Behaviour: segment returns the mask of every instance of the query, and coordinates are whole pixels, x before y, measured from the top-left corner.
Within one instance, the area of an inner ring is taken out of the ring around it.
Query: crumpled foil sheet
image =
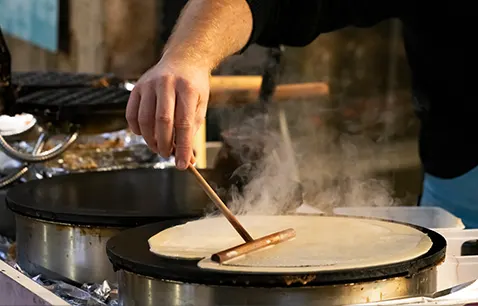
[[[30,278],[34,281],[43,286],[73,306],[119,306],[117,285],[111,284],[105,280],[100,284],[84,284],[80,287],[75,286],[61,281],[45,279],[40,275],[32,276],[27,273],[16,263],[10,258],[9,253],[10,249],[13,245],[13,242],[7,238],[0,235],[0,259],[6,262],[17,270]]]
[[[30,171],[24,176],[25,180],[41,179],[61,175],[72,173],[110,171],[115,170],[144,168],[161,169],[170,168],[175,166],[175,160],[173,156],[169,158],[163,158],[154,152],[150,151],[142,137],[134,134],[128,130],[122,130],[116,132],[93,135],[80,136],[73,146],[56,159],[43,163],[34,164],[30,166]],[[0,158],[0,171],[11,169],[16,169],[22,165],[18,162],[6,157],[5,159]],[[29,143],[22,141],[12,144],[20,152],[31,153],[33,149],[34,143]],[[52,145],[56,145],[63,142],[63,137],[54,137],[48,141]]]
[[[95,171],[106,171],[127,168],[152,167],[157,163],[164,164],[170,160],[163,159],[149,149],[142,137],[134,134],[128,130],[123,130],[117,132],[101,134],[102,135],[80,136],[78,139],[68,150],[56,159],[42,164],[43,172],[49,177],[60,174]],[[51,145],[56,145],[55,140],[50,140]]]
[[[8,256],[10,248],[12,247],[13,241],[12,241],[9,239],[0,235],[0,259],[4,261],[7,261],[9,256]]]
[[[32,278],[36,281],[73,306],[119,306],[117,298],[117,288],[111,285],[106,281],[100,284],[84,284],[79,288],[61,281],[47,280],[41,280],[40,276]]]

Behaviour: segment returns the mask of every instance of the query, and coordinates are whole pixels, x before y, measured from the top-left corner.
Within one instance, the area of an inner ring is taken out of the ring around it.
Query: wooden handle
[[[277,244],[281,242],[289,240],[295,237],[296,233],[294,229],[291,228],[275,233],[266,236],[255,240],[251,242],[247,242],[243,244],[217,253],[212,255],[211,260],[219,263],[223,263],[244,255],[251,252],[258,250],[265,247]]]
[[[252,90],[260,88],[262,81],[262,76],[212,76],[210,79],[210,86],[211,92],[217,92],[235,90]]]
[[[309,99],[322,97],[329,94],[329,87],[326,83],[320,82],[312,82],[314,83],[291,84],[282,84],[277,86],[272,99],[274,101],[286,101],[296,99]],[[252,103],[257,103],[259,95],[259,87],[256,88],[239,90],[233,89],[211,90],[211,96],[210,94],[209,104],[211,107],[223,105],[227,104],[232,105],[240,105]]]
[[[323,96],[329,94],[329,87],[327,83],[321,82],[313,82],[311,83],[287,84],[282,84],[278,85],[274,94],[274,99],[279,100],[284,100],[296,98],[310,98]]]
[[[197,170],[194,166],[190,164],[188,168],[195,177],[202,188],[208,196],[216,206],[222,213],[243,239],[247,242],[253,241],[253,239],[232,213],[222,201],[216,193],[212,188]]]

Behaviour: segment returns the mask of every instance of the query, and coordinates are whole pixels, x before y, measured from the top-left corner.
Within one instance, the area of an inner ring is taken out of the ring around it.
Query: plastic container
[[[460,219],[445,210],[438,207],[426,207],[404,206],[397,206],[393,207],[346,207],[336,208],[332,211],[338,215],[342,215],[366,217],[379,218],[394,221],[403,222],[437,230],[442,229],[453,231],[459,230],[460,231],[464,229],[464,225]]]
[[[438,267],[438,286],[439,290],[477,279],[478,279],[478,255],[476,251],[476,247],[465,249],[463,244],[472,242],[471,245],[476,245],[478,238],[478,229],[473,229],[458,231],[451,231],[447,229],[442,230],[435,230],[444,236],[447,241],[447,249],[445,262]],[[462,251],[471,251],[475,250],[475,253],[465,256],[462,255]]]

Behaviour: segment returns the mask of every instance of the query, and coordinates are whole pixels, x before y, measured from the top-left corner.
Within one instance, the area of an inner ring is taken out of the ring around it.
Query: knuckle
[[[190,81],[188,79],[181,77],[182,78],[178,78],[177,81],[178,86],[179,86],[184,90],[193,90],[193,88]]]
[[[158,85],[162,86],[166,86],[173,85],[175,81],[175,77],[171,74],[163,74],[159,76],[157,80],[158,84]]]
[[[193,123],[189,120],[185,119],[179,119],[181,120],[176,120],[174,124],[175,128],[182,129],[191,129],[193,127]]]
[[[136,123],[138,120],[138,115],[133,112],[127,112],[125,118],[126,116],[126,120],[131,123]]]
[[[156,121],[164,124],[171,125],[172,125],[173,121],[173,118],[171,116],[167,115],[157,115],[156,117]]]
[[[199,92],[197,89],[189,79],[183,77],[179,77],[176,81],[176,86],[180,92],[187,93],[185,94],[190,94],[194,93]]]

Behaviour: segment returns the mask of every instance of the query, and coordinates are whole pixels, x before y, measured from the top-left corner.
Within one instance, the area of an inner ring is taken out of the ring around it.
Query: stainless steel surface
[[[8,208],[7,210],[5,199],[7,190],[5,187],[16,182],[21,178],[27,173],[29,169],[29,165],[25,162],[19,169],[15,169],[12,173],[1,179],[0,180],[0,235],[6,236],[10,238],[14,237],[15,233],[15,220],[14,215]],[[34,155],[38,153],[42,150],[47,139],[46,134],[41,134],[37,141],[33,150]]]
[[[78,137],[78,133],[79,132],[75,131],[66,138],[64,142],[49,150],[42,153],[36,155],[32,155],[24,153],[18,151],[8,144],[4,137],[0,135],[0,149],[8,156],[14,159],[24,162],[35,163],[44,162],[48,160],[52,159],[60,155],[64,152],[75,142]]]
[[[0,188],[3,188],[13,183],[19,179],[28,172],[29,168],[29,164],[25,163],[21,167],[8,175],[0,179]],[[42,150],[48,138],[48,137],[46,133],[42,133],[39,137],[34,147],[32,152],[33,156],[38,155]]]
[[[3,188],[15,182],[20,179],[23,175],[25,175],[28,171],[29,170],[28,165],[22,165],[22,167],[14,170],[14,171],[6,176],[1,178],[0,181],[0,188]]]
[[[116,276],[106,254],[106,242],[123,229],[114,228],[79,226],[67,224],[55,223],[26,217],[16,214],[16,228],[17,262],[26,272],[32,275],[41,274],[47,278],[84,283],[100,283],[105,280],[116,283]]]
[[[122,270],[118,271],[119,301],[122,306],[155,306],[159,305],[178,306],[228,306],[237,305],[260,306],[291,306],[295,305],[326,306],[354,304],[386,300],[431,294],[437,290],[437,271],[435,267],[420,272],[410,277],[401,277],[381,280],[372,282],[314,287],[292,288],[251,288],[210,286],[171,282],[153,279]]]
[[[87,144],[102,140],[119,138],[125,141],[124,147],[118,148],[107,154],[104,152],[105,163],[114,166],[100,167],[96,169],[71,170],[63,168],[58,163],[58,167],[50,167],[58,162],[54,160],[41,164],[28,165],[28,163],[16,163],[15,168],[3,169],[10,171],[4,173],[10,173],[7,177],[0,179],[0,188],[4,187],[16,182],[19,178],[23,181],[27,181],[46,178],[73,173],[108,171],[127,169],[145,168],[163,169],[175,166],[174,157],[167,159],[163,159],[158,155],[147,152],[142,146],[142,138],[132,135],[127,131],[119,131],[114,133],[101,135],[89,136],[84,135],[78,138],[76,144]],[[0,189],[0,234],[10,238],[15,236],[15,219],[13,214],[5,205],[5,190]],[[54,146],[61,144],[62,140],[50,139],[46,139],[45,129],[34,135],[38,145],[42,139],[51,141]],[[35,148],[32,150],[29,144],[21,148],[34,154]],[[95,154],[101,156],[101,152],[98,153],[98,149],[94,149]],[[61,159],[64,155],[60,155],[57,159]]]

